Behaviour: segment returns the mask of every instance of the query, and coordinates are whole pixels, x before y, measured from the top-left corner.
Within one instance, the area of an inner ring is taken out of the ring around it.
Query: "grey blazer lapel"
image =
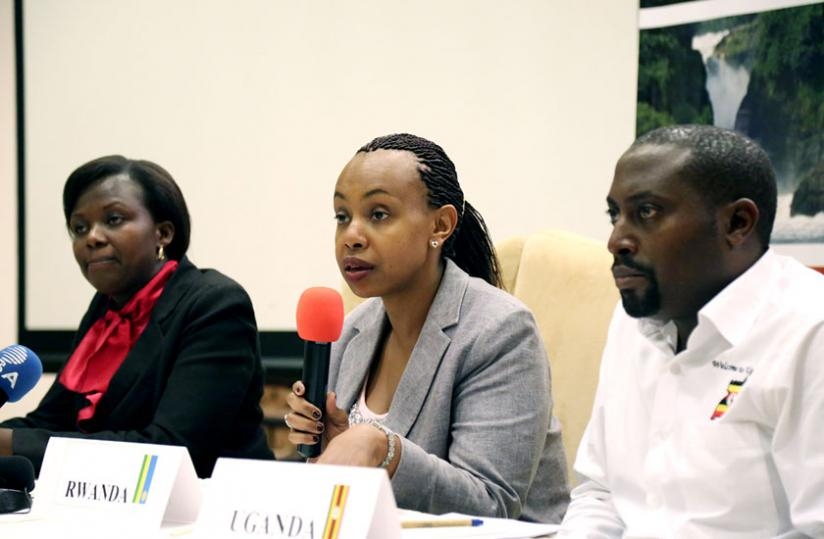
[[[362,320],[355,328],[357,333],[347,344],[342,356],[337,380],[335,385],[338,407],[343,408],[348,412],[352,405],[358,398],[365,379],[369,371],[372,359],[382,331],[386,315],[381,300],[375,300],[378,305],[376,309]]]
[[[444,330],[457,324],[459,320],[461,304],[469,282],[469,277],[449,259],[437,293],[430,308],[420,335],[395,393],[386,422],[388,426],[403,436],[407,435],[420,413],[441,362],[452,340]]]

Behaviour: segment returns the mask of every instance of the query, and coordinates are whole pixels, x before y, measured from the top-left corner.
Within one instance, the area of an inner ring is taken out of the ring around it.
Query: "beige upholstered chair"
[[[590,416],[598,377],[600,361],[610,318],[618,300],[618,295],[610,271],[612,259],[604,244],[570,233],[557,230],[549,230],[522,237],[510,239],[497,244],[497,248],[507,289],[527,305],[533,312],[549,355],[551,365],[554,412],[561,423],[571,482],[575,483],[572,467],[580,440]]]
[[[529,235],[514,237],[496,244],[505,288],[528,306],[533,312],[549,354],[553,381],[554,413],[561,422],[571,481],[575,482],[572,467],[580,440],[589,418],[597,382],[601,355],[611,314],[618,300],[618,294],[609,270],[612,260],[604,244],[571,233],[558,230],[548,230]],[[361,301],[343,285],[344,310],[349,311]]]

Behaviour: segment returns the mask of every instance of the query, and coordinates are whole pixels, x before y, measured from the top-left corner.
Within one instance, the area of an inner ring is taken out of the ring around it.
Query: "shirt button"
[[[670,370],[671,374],[676,375],[680,375],[682,371],[681,366],[676,364],[677,365],[674,365],[670,366]]]

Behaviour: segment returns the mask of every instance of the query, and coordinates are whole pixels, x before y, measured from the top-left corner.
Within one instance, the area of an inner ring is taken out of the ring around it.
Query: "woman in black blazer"
[[[29,415],[0,423],[0,455],[18,454],[30,458],[38,472],[50,436],[63,436],[187,446],[199,477],[209,477],[218,457],[274,459],[261,426],[262,414],[259,404],[263,387],[258,334],[251,300],[240,285],[215,270],[199,270],[184,256],[189,244],[190,220],[183,195],[169,173],[154,163],[110,155],[91,161],[72,172],[63,189],[64,211],[76,259],[85,278],[97,290],[76,334],[74,350],[40,405]]]

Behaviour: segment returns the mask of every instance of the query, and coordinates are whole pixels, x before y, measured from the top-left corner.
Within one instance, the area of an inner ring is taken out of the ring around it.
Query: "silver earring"
[[[432,240],[431,239],[430,244],[432,248],[437,248],[438,246],[438,241],[436,240]]]
[[[157,256],[157,261],[161,261],[165,260],[166,256],[165,257],[164,249],[162,245],[160,245],[158,249]]]

